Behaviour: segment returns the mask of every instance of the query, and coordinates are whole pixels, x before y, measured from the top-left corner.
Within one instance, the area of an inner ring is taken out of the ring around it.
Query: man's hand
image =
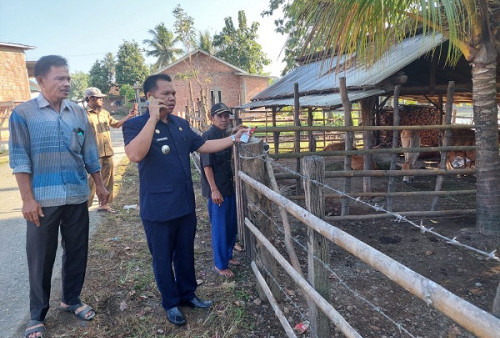
[[[249,129],[245,127],[240,128],[237,132],[236,131],[235,138],[236,142],[241,142],[241,137],[244,133],[248,132]]]
[[[167,106],[165,102],[156,98],[153,96],[149,96],[148,101],[148,103],[150,118],[154,119],[157,123],[160,119],[160,113],[161,109],[167,108]]]
[[[246,128],[244,125],[241,124],[237,126],[232,129],[231,134],[235,134],[236,133],[241,129]]]
[[[109,197],[109,193],[103,184],[98,185],[97,183],[96,185],[96,194],[98,197],[99,202],[99,206],[103,206],[103,205],[107,204],[107,202]]]
[[[211,191],[211,198],[212,202],[218,205],[219,207],[223,202],[223,198],[218,189],[216,189]]]
[[[137,115],[138,109],[138,104],[136,103],[134,103],[133,107],[129,110],[128,115],[129,118],[135,117]]]
[[[24,218],[28,221],[35,224],[36,226],[40,226],[40,217],[44,217],[44,215],[41,207],[37,201],[33,199],[31,199],[27,201],[23,201],[22,212]]]

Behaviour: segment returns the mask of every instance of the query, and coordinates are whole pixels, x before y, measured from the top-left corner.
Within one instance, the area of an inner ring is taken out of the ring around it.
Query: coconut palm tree
[[[163,67],[169,64],[175,60],[177,55],[181,54],[183,51],[179,48],[175,48],[176,41],[174,37],[173,33],[166,28],[163,22],[159,24],[153,29],[150,29],[149,32],[153,37],[152,39],[146,39],[142,42],[147,45],[149,49],[145,52],[149,56],[157,57],[157,62],[153,65],[154,69],[158,69]]]
[[[477,190],[476,203],[476,224],[482,234],[500,234],[500,161],[498,145],[497,68],[497,56],[500,51],[500,1],[496,0],[322,0],[295,0],[287,10],[286,14],[290,20],[294,20],[296,25],[308,32],[306,40],[308,50],[324,50],[329,47],[340,55],[354,53],[365,62],[370,63],[379,58],[394,44],[422,32],[431,34],[442,33],[449,41],[450,47],[446,56],[448,62],[453,65],[463,55],[472,67],[474,118],[476,129],[477,160],[476,165]]]
[[[205,32],[199,32],[199,35],[198,48],[203,50],[212,55],[215,52],[213,44],[213,38],[208,30],[203,31]]]

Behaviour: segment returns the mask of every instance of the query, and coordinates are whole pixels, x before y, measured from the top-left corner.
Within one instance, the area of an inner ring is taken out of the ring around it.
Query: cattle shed
[[[334,171],[327,171],[326,178],[346,178],[344,191],[352,196],[386,198],[386,204],[391,211],[393,196],[406,196],[404,191],[395,193],[394,179],[401,176],[436,177],[435,186],[433,190],[413,192],[431,197],[432,205],[416,213],[436,216],[447,214],[437,210],[438,196],[465,194],[475,194],[475,190],[442,191],[442,179],[448,175],[462,174],[469,175],[475,173],[474,167],[446,169],[445,164],[449,162],[446,153],[472,151],[476,147],[472,145],[461,147],[442,139],[442,130],[464,128],[463,125],[451,125],[453,110],[447,102],[472,104],[472,81],[471,66],[463,57],[453,66],[445,62],[449,44],[444,36],[436,34],[411,37],[395,45],[379,60],[372,65],[363,65],[354,58],[347,62],[345,56],[336,56],[304,62],[276,82],[253,97],[250,102],[238,107],[239,118],[251,120],[252,112],[265,109],[266,127],[257,129],[271,146],[270,156],[277,160],[284,159],[293,160],[295,173],[278,173],[276,179],[295,181],[295,196],[299,198],[301,191],[301,179],[295,175],[301,172],[301,158],[311,155],[328,156],[330,165],[341,158],[345,164],[332,167]],[[421,159],[433,159],[430,166],[421,165],[398,171],[401,153],[419,153]],[[419,145],[402,148],[400,144],[399,132],[406,130],[418,130],[420,137]],[[385,177],[389,179],[386,191],[374,191],[370,180],[375,177]],[[350,191],[350,179],[362,177],[361,191]],[[358,103],[359,120],[353,122],[350,103]],[[342,199],[341,217],[349,216],[349,202]],[[473,209],[449,210],[450,213],[474,213]],[[323,111],[322,126],[316,123],[319,111]],[[268,113],[270,109],[272,120],[272,127],[268,126]],[[405,104],[397,104],[401,98]]]

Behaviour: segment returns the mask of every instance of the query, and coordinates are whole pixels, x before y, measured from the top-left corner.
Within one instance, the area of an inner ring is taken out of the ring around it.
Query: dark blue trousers
[[[223,203],[219,206],[208,199],[208,212],[212,227],[211,235],[212,239],[212,246],[215,266],[221,270],[227,269],[229,260],[232,259],[232,252],[235,244],[237,233],[237,227],[236,204],[235,195],[230,195],[232,196],[224,197]]]
[[[28,262],[30,289],[30,311],[31,319],[43,321],[49,308],[52,274],[58,243],[59,228],[61,232],[61,245],[63,249],[62,264],[62,301],[67,304],[72,305],[79,303],[85,276],[88,254],[89,224],[89,218],[87,202],[76,205],[66,205],[42,208],[45,217],[40,217],[40,227],[27,221],[27,234],[26,247]]]
[[[187,301],[194,298],[197,285],[195,276],[194,259],[194,241],[196,229],[196,215],[193,213],[173,220],[161,222],[154,221],[142,220],[146,235],[149,249],[153,260],[153,269],[157,285],[162,297],[162,305],[166,311],[173,307],[178,306],[181,301]]]

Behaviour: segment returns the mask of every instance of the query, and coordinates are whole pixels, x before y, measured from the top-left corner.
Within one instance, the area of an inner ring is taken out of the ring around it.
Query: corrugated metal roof
[[[281,97],[293,97],[294,83],[298,83],[300,94],[319,92],[338,91],[340,77],[345,77],[347,87],[364,88],[372,88],[423,55],[431,51],[446,40],[441,34],[427,36],[421,35],[407,39],[391,48],[386,55],[370,67],[359,65],[337,74],[334,69],[337,63],[336,57],[330,60],[314,62],[300,66],[292,70],[281,79],[252,98],[252,102],[241,107],[250,105],[254,107],[261,106],[273,106],[286,105],[277,102],[289,102],[289,100],[281,101]],[[335,106],[323,100],[329,95],[319,95],[318,102],[328,103],[319,106]],[[256,101],[262,100],[268,101],[268,103],[258,105]],[[337,99],[334,94],[331,99]],[[349,95],[351,100],[351,92]]]
[[[299,103],[301,107],[337,107],[343,104],[339,93],[329,93],[331,94],[317,95],[307,95],[299,97]],[[253,101],[237,108],[242,109],[253,109],[261,107],[268,107],[273,106],[277,107],[294,106],[294,98],[285,98],[281,99],[276,99]],[[350,101],[355,102],[367,97],[384,94],[384,91],[379,89],[371,89],[373,90],[359,91],[349,91],[348,96]]]

